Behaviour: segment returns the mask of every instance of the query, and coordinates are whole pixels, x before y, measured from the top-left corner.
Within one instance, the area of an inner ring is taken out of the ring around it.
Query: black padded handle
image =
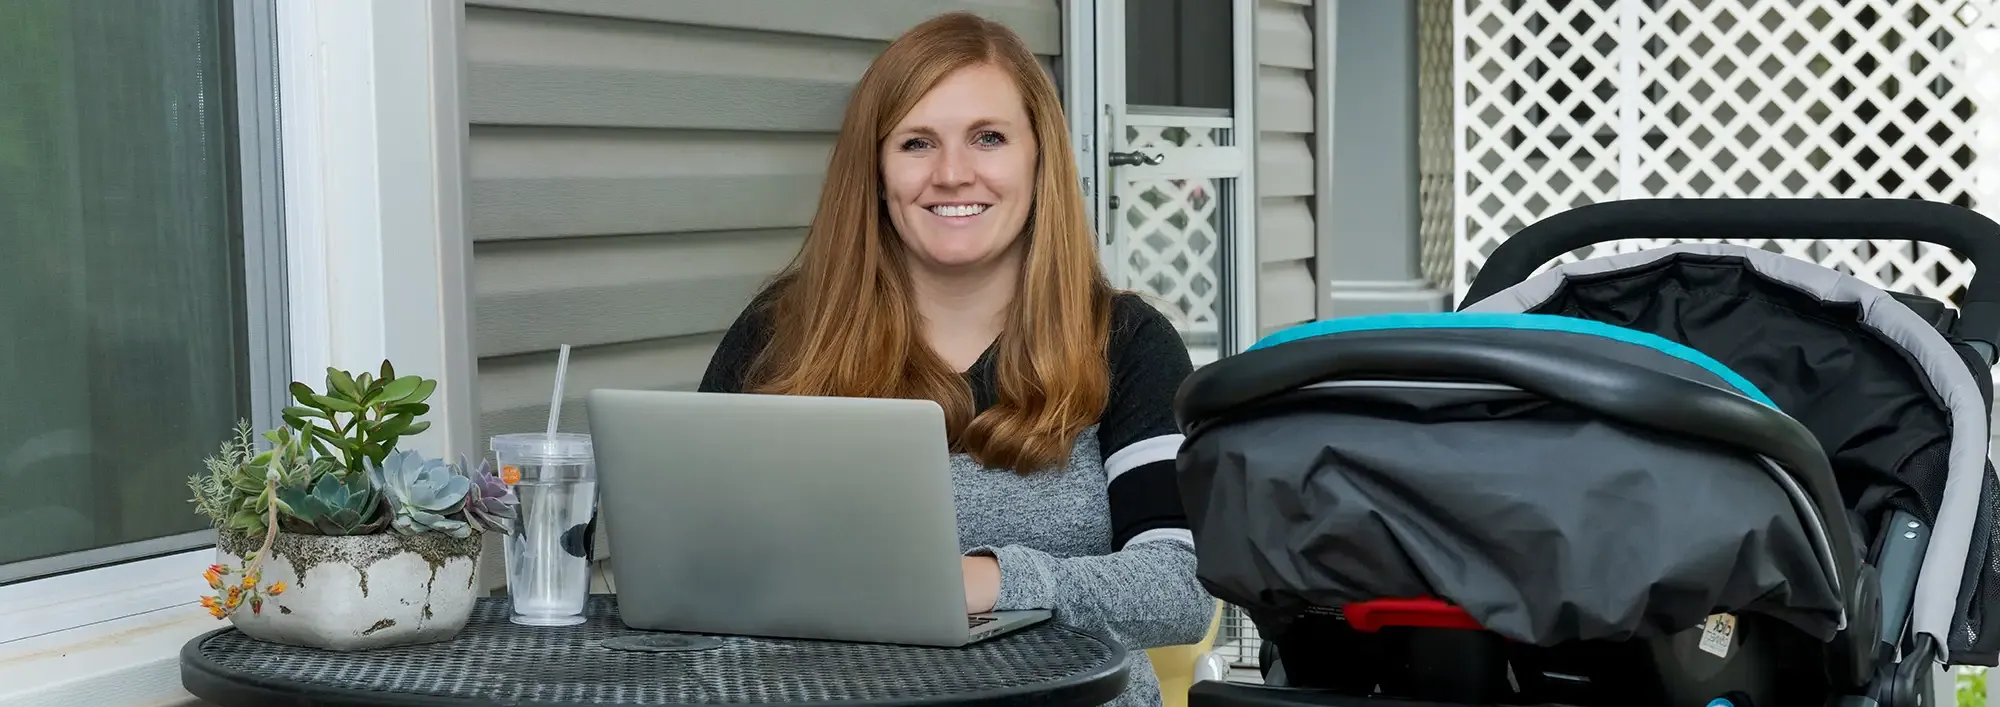
[[[1530,277],[1539,267],[1564,254],[1603,242],[1632,238],[1661,239],[1734,238],[1822,240],[1900,240],[1944,245],[1974,263],[1981,273],[2000,273],[2000,224],[1973,211],[1949,204],[1905,199],[1635,199],[1597,203],[1562,212],[1528,226],[1503,242],[1486,260],[1460,305],[1461,309]],[[2000,275],[1975,277],[1967,291],[1952,333],[1975,344],[1990,367],[2000,342]]]
[[[1178,391],[1174,405],[1179,424],[1190,435],[1244,407],[1323,381],[1363,379],[1480,381],[1503,384],[1638,426],[1713,441],[1772,458],[1797,480],[1819,511],[1842,592],[1847,595],[1857,562],[1841,496],[1826,455],[1814,435],[1789,415],[1737,393],[1648,367],[1562,347],[1539,347],[1477,339],[1438,337],[1427,331],[1394,334],[1331,336],[1296,341],[1231,356],[1194,372]]]

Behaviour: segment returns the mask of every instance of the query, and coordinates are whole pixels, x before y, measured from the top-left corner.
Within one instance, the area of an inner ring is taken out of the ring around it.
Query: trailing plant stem
[[[264,540],[246,572],[246,577],[257,577],[274,542],[278,529],[278,503],[276,495],[279,483],[275,477],[267,480],[265,493],[267,507],[266,532]]]
[[[247,566],[243,570],[240,584],[230,585],[222,581],[222,577],[234,574],[233,569],[222,565],[210,565],[205,575],[211,587],[217,591],[218,595],[201,597],[201,604],[214,616],[219,619],[232,615],[245,604],[249,605],[254,613],[260,613],[264,595],[276,596],[284,591],[285,583],[279,582],[262,588],[258,586],[261,571],[275,540],[278,529],[279,501],[276,494],[281,480],[273,470],[267,476],[262,494],[266,505],[265,537],[260,548],[252,553]]]

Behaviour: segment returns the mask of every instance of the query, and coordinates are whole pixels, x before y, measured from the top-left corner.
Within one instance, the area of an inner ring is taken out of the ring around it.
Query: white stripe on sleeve
[[[1125,543],[1124,547],[1128,548],[1142,543],[1164,541],[1177,541],[1193,547],[1194,543],[1190,530],[1179,528],[1155,528],[1140,533]]]
[[[1143,439],[1126,446],[1109,456],[1104,464],[1107,475],[1107,484],[1126,472],[1149,463],[1174,460],[1185,438],[1183,434],[1168,434]]]

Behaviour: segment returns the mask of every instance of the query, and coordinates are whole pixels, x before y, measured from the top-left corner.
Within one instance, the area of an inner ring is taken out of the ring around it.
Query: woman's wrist
[[[969,555],[962,558],[962,565],[966,595],[967,614],[978,614],[992,611],[996,605],[1001,584],[1001,571],[997,558],[989,555]]]

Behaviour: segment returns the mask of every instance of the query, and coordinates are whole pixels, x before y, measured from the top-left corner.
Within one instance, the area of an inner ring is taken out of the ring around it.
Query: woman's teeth
[[[964,217],[977,215],[986,210],[987,206],[976,204],[967,204],[963,205],[939,205],[928,208],[935,214],[946,217]]]

